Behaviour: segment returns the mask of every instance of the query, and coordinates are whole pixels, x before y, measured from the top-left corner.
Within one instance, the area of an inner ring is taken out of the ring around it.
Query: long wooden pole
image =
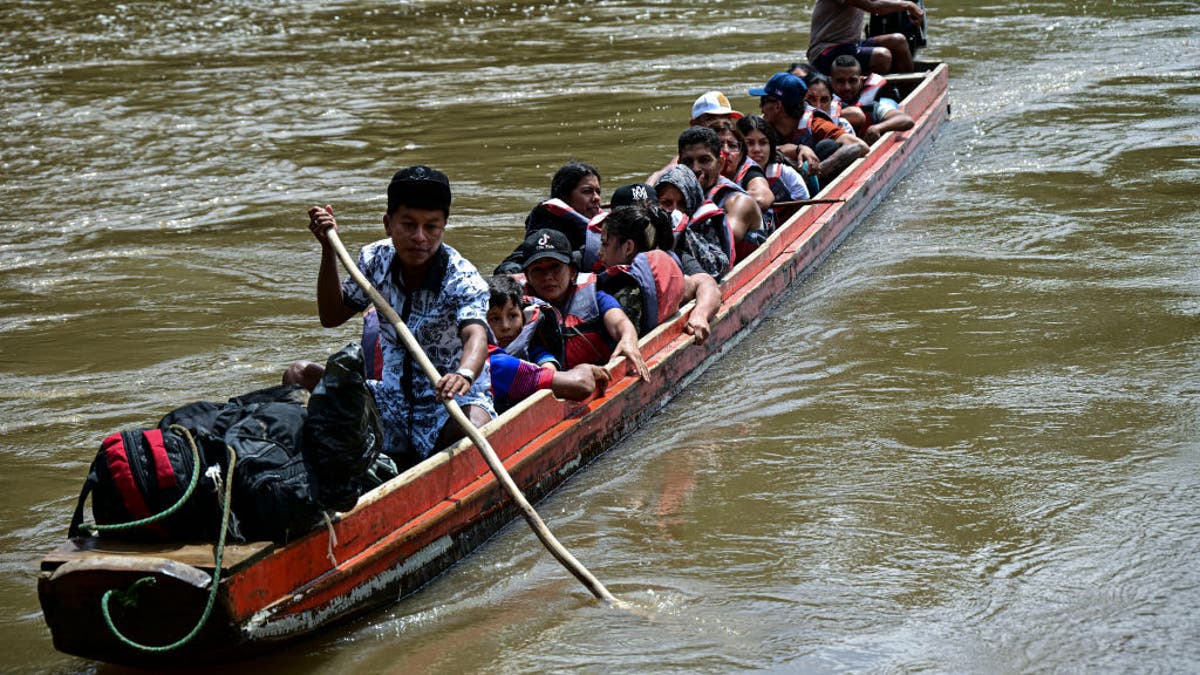
[[[495,477],[519,508],[524,518],[549,552],[594,595],[611,605],[625,607],[624,603],[615,598],[552,534],[512,479],[485,437],[469,419],[454,399],[450,398],[443,401],[450,415],[462,428],[479,450]],[[326,239],[330,242],[342,264],[352,277],[366,292],[379,311],[395,328],[405,349],[417,362],[430,381],[436,385],[441,376],[399,315],[364,276],[346,250],[334,228],[325,230]]]

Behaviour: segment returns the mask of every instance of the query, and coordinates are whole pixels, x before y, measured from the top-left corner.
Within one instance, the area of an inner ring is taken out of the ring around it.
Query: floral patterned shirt
[[[474,323],[485,326],[489,299],[486,283],[473,265],[445,243],[440,247],[422,284],[416,289],[405,289],[392,241],[384,239],[363,247],[356,265],[399,314],[438,371],[443,374],[455,371],[459,367],[462,356],[461,328]],[[367,380],[379,411],[384,429],[385,450],[399,459],[420,460],[432,454],[443,426],[450,417],[444,405],[436,400],[433,386],[399,341],[395,328],[381,316],[380,329],[383,363],[382,380]],[[460,406],[477,405],[495,417],[490,391],[490,372],[486,362],[467,395],[455,398]],[[356,311],[365,310],[371,303],[365,292],[348,276],[341,284],[344,304]]]

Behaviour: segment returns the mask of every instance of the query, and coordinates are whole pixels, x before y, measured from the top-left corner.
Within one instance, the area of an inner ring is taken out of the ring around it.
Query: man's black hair
[[[855,56],[848,54],[842,54],[834,59],[831,65],[831,69],[837,67],[852,67],[858,69],[862,75],[862,66]]]
[[[721,143],[716,131],[706,126],[692,126],[682,132],[678,139],[678,154],[682,155],[684,149],[690,146],[698,144],[704,144],[711,150],[714,156],[719,158],[721,155]]]

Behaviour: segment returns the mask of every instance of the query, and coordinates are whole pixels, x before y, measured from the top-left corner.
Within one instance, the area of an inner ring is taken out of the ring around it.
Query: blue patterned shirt
[[[392,241],[384,239],[363,247],[357,263],[360,270],[399,314],[440,374],[451,373],[459,367],[462,356],[461,328],[474,323],[486,327],[489,293],[485,282],[474,266],[451,247],[443,244],[435,254],[425,279],[418,288],[406,290]],[[383,363],[382,380],[367,380],[381,416],[386,452],[393,455],[415,454],[417,458],[426,458],[435,450],[438,437],[449,416],[443,404],[436,400],[433,385],[399,342],[395,328],[381,316],[380,329]],[[467,394],[456,398],[460,406],[477,405],[495,417],[490,391],[490,372],[485,359],[483,369]],[[342,283],[343,302],[350,308],[360,312],[371,304],[367,294],[348,276]]]

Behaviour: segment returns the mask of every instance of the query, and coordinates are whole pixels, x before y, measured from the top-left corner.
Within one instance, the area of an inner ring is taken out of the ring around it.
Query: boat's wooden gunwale
[[[465,441],[363,497],[354,510],[335,519],[336,547],[323,527],[285,546],[249,545],[236,552],[222,582],[219,605],[202,640],[169,658],[222,659],[298,636],[408,594],[473,549],[516,515],[476,450]],[[901,104],[918,120],[911,132],[886,134],[821,194],[846,201],[801,206],[763,247],[747,258],[722,284],[723,301],[707,345],[698,346],[682,332],[690,306],[641,341],[652,375],[646,383],[628,377],[615,382],[604,398],[581,403],[562,402],[542,392],[484,428],[496,451],[531,501],[546,495],[574,471],[637,427],[763,318],[764,309],[780,300],[786,287],[813,270],[890,189],[945,116],[947,70],[943,64],[921,78],[909,78],[903,86],[913,89]],[[107,545],[93,540],[69,543],[43,561],[39,587],[55,640],[62,651],[117,662],[154,663],[157,659],[122,647],[98,629],[87,607],[64,607],[54,585],[85,567],[84,560],[104,558]],[[212,546],[197,545],[123,551],[211,570]],[[135,566],[107,568],[104,584],[127,584],[146,571]],[[624,374],[624,363],[616,365],[616,377]],[[86,625],[95,635],[79,635]]]

